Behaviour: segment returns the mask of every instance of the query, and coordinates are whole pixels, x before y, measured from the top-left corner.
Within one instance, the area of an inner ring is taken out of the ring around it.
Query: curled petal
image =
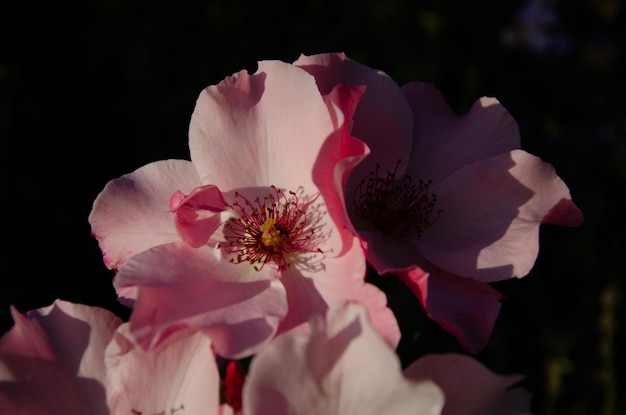
[[[192,247],[199,247],[207,243],[211,236],[220,225],[222,221],[219,213],[225,210],[227,206],[222,194],[216,186],[210,185],[206,185],[194,189],[188,196],[179,191],[175,192],[170,199],[170,210],[175,213],[175,224],[178,232],[182,239]]]

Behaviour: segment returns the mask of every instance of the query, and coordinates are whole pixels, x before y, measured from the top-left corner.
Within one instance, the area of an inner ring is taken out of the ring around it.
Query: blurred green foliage
[[[536,414],[626,414],[626,377],[624,312],[625,272],[621,262],[626,252],[626,110],[624,9],[618,0],[557,1],[438,1],[372,0],[335,2],[320,0],[298,3],[183,0],[178,2],[101,0],[48,2],[4,1],[0,11],[0,151],[4,249],[0,252],[2,332],[10,327],[9,303],[22,311],[50,304],[56,297],[106,307],[124,316],[128,311],[118,304],[87,221],[92,202],[106,182],[156,159],[187,158],[187,126],[199,90],[243,68],[255,72],[257,60],[274,59],[293,61],[301,54],[342,51],[355,60],[388,73],[401,85],[413,79],[436,83],[456,111],[463,112],[480,96],[496,96],[520,123],[523,148],[551,163],[570,188],[574,200],[584,213],[587,221],[578,229],[542,226],[539,257],[533,271],[524,279],[493,284],[507,296],[490,344],[477,356],[495,372],[526,374],[524,385],[534,395],[533,408]],[[406,333],[399,352],[405,362],[425,352],[459,351],[458,344],[425,317],[416,302],[392,278],[375,282],[395,295],[390,299]]]

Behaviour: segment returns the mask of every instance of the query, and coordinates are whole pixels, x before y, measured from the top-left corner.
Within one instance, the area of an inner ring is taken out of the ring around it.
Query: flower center
[[[395,239],[402,240],[408,239],[414,236],[421,236],[425,229],[436,221],[443,210],[440,209],[434,212],[437,200],[436,194],[429,193],[429,188],[432,183],[431,179],[427,181],[419,179],[415,184],[409,175],[405,175],[400,179],[396,180],[397,168],[402,160],[398,160],[395,169],[387,172],[386,177],[379,177],[380,166],[376,163],[376,170],[372,171],[364,178],[356,189],[353,195],[357,216],[368,221],[372,226]]]
[[[252,202],[244,196],[236,192],[235,197],[242,200],[233,202],[232,207],[239,215],[228,220],[224,227],[224,235],[225,241],[218,246],[227,249],[227,252],[234,255],[229,261],[236,264],[247,262],[254,265],[255,269],[259,270],[269,263],[275,264],[279,270],[283,271],[291,265],[290,259],[293,254],[300,252],[322,252],[310,247],[310,241],[316,231],[316,227],[307,222],[306,210],[300,204],[300,200],[295,192],[289,191],[287,195],[281,190],[272,185],[273,192],[261,199],[257,197]]]

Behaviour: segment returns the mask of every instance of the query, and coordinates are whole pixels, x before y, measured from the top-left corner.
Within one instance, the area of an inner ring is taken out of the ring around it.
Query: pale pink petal
[[[199,96],[190,122],[189,143],[191,158],[198,170],[204,184],[216,184],[224,192],[241,188],[275,186],[295,191],[302,186],[308,193],[315,189],[312,183],[312,169],[320,149],[327,138],[335,130],[327,106],[318,90],[313,77],[298,67],[279,61],[260,61],[256,74],[250,75],[244,70],[215,85],[207,87]]]
[[[352,87],[357,86],[366,86],[365,90],[354,115],[353,136],[364,141],[371,150],[372,155],[368,157],[357,167],[348,184],[347,193],[350,197],[353,190],[358,184],[376,164],[395,166],[398,158],[407,158],[411,147],[413,123],[411,111],[399,87],[392,78],[380,70],[374,69],[350,59],[343,53],[331,53],[307,56],[302,54],[294,64],[301,67],[314,76],[322,94],[327,96],[338,83]],[[404,173],[405,163],[400,170],[400,174]]]
[[[181,243],[160,246],[133,257],[117,274],[114,283],[117,287],[136,286],[138,292],[130,322],[133,334],[144,348],[155,348],[173,332],[183,327],[191,327],[208,333],[218,353],[224,357],[238,358],[252,354],[273,336],[280,321],[287,312],[287,307],[284,288],[278,279],[278,273],[269,266],[257,272],[250,263],[233,264],[219,257],[219,251],[211,249],[193,249]]]
[[[507,278],[525,276],[534,265],[539,249],[539,227],[547,217],[556,222],[556,216],[568,219],[560,221],[573,226],[579,225],[582,220],[582,214],[572,202],[568,188],[556,174],[551,165],[521,150],[511,152],[477,162],[459,169],[441,182],[434,185],[432,190],[438,197],[437,207],[443,210],[437,221],[428,228],[421,237],[414,240],[423,256],[443,269],[452,273],[486,282],[495,281]]]
[[[121,177],[109,182],[95,200],[89,218],[93,235],[97,238],[104,257],[105,264],[110,268],[115,269],[121,267],[132,255],[161,244],[181,240],[174,225],[174,216],[169,208],[170,198],[177,190],[187,193],[202,184],[192,163],[184,160],[166,160],[151,163]]]
[[[520,147],[520,135],[516,121],[496,99],[484,97],[475,102],[469,111],[462,116],[457,115],[448,105],[440,91],[434,85],[418,82],[412,82],[403,86],[402,90],[413,112],[414,128],[409,171],[414,179],[438,181],[466,164],[507,152]],[[387,169],[392,169],[394,165],[382,166]]]
[[[355,240],[350,251],[337,258],[328,258],[324,263],[324,269],[299,269],[295,267],[287,271],[281,279],[286,288],[289,311],[279,328],[279,334],[308,322],[311,316],[324,314],[328,308],[349,301],[357,302],[365,306],[368,313],[368,317],[378,332],[388,343],[390,347],[395,348],[400,340],[400,330],[396,319],[393,313],[387,306],[386,294],[375,286],[364,281],[366,266],[364,254],[359,244]]]
[[[220,378],[210,340],[206,335],[190,330],[180,330],[154,349],[147,351],[133,343],[128,323],[121,326],[106,351],[106,362],[108,370],[107,388],[108,402],[112,412],[116,414],[170,414],[174,415],[193,414],[218,415]]]
[[[297,332],[291,332],[279,337],[253,359],[243,393],[243,407],[246,415],[314,414],[318,415],[341,414],[377,414],[388,413],[396,415],[407,414],[439,414],[443,403],[440,390],[431,382],[410,382],[403,377],[398,357],[369,323],[366,310],[358,304],[335,305],[328,311],[326,323],[321,316],[315,322],[311,336],[307,336]]]
[[[441,270],[431,265],[428,273],[418,267],[414,267],[408,270],[397,272],[398,276],[421,302],[428,316],[435,321],[445,330],[456,338],[470,352],[475,353],[482,349],[487,343],[491,335],[501,307],[500,301],[503,296],[497,291],[485,283],[468,278],[463,278]]]
[[[99,414],[108,414],[104,388],[105,373],[104,360],[104,350],[121,320],[108,310],[56,300],[53,305],[28,312],[24,316],[13,308],[14,326],[0,339],[0,408],[2,413],[45,414],[51,413],[78,414],[90,413]]]
[[[179,191],[175,192],[170,199],[170,209],[175,215],[175,223],[177,231],[183,240],[192,247],[199,247],[205,244],[223,221],[219,213],[227,209],[227,205],[221,192],[216,186],[210,185],[206,185],[194,189],[188,196]]]
[[[422,357],[405,369],[404,373],[406,377],[417,381],[429,379],[433,381],[443,390],[445,397],[445,404],[441,415],[530,415],[530,407],[531,395],[523,389],[514,386],[522,380],[524,376],[516,375],[509,375],[505,376],[494,373],[473,357],[456,354],[441,354]]]

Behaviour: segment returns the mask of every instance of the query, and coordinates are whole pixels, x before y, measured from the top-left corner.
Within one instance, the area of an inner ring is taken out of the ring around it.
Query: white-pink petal
[[[199,96],[190,122],[189,143],[191,158],[205,184],[215,184],[225,192],[238,188],[276,186],[294,191],[302,186],[307,193],[314,193],[315,187],[312,183],[311,172],[318,153],[325,140],[335,129],[323,98],[318,90],[313,77],[300,68],[280,61],[260,61],[256,73],[250,75],[245,71],[240,71],[216,85],[207,87]]]
[[[210,339],[201,333],[190,330],[180,330],[154,349],[147,351],[133,343],[129,325],[125,323],[118,330],[114,339],[106,350],[107,381],[108,402],[113,414],[131,414],[135,413],[150,414],[162,413],[179,415],[186,414],[218,414],[220,378]]]

